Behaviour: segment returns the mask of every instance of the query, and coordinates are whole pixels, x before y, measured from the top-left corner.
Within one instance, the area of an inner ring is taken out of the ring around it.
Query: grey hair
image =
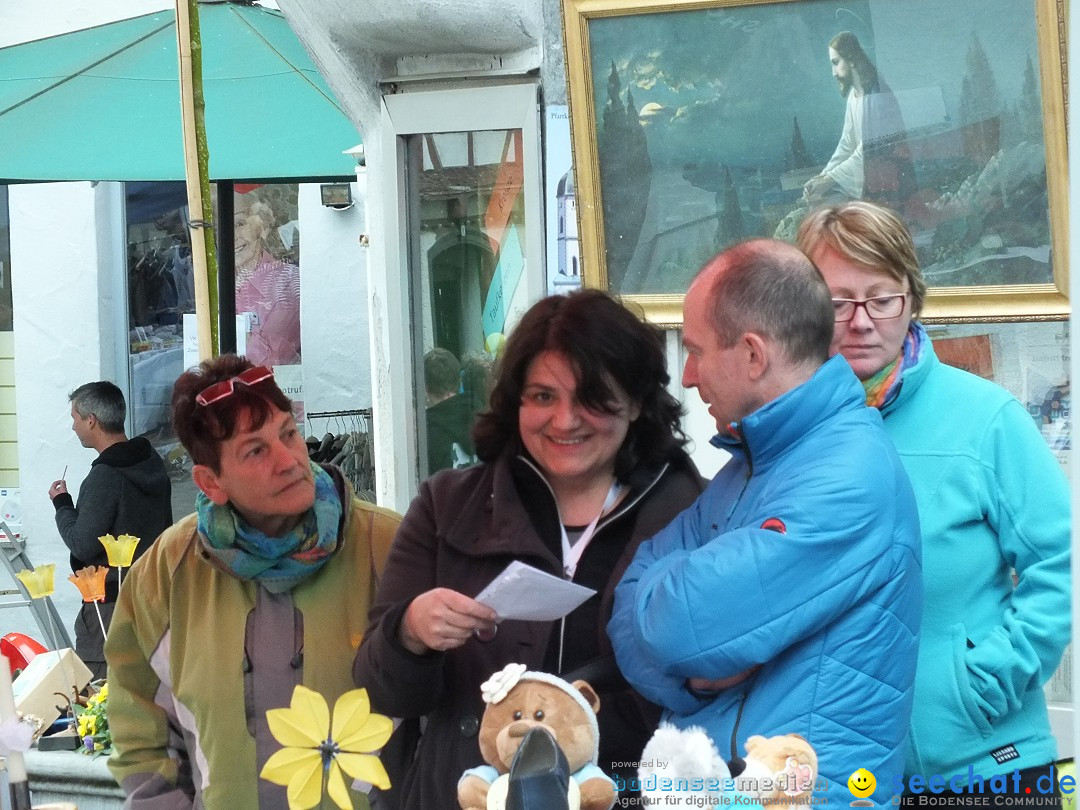
[[[83,384],[69,394],[68,399],[77,413],[84,418],[93,415],[106,433],[123,433],[125,427],[126,405],[122,391],[110,381],[97,381]]]

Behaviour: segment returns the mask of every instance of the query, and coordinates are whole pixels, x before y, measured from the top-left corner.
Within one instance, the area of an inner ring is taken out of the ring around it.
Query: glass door
[[[415,214],[416,228],[410,229],[413,338],[419,378],[417,388],[423,391],[423,410],[417,409],[421,479],[441,469],[466,466],[476,461],[470,433],[475,414],[486,406],[491,369],[506,332],[510,305],[523,281],[527,235],[521,129],[419,134],[407,138],[409,207]]]
[[[375,449],[381,465],[394,464],[400,477],[385,503],[406,506],[419,481],[441,469],[466,466],[476,461],[470,433],[475,414],[486,406],[492,368],[507,333],[528,306],[544,293],[537,86],[525,83],[505,86],[404,93],[384,98],[388,121],[395,133],[383,141],[398,160],[391,187],[389,171],[382,189],[398,202],[400,230],[387,251],[387,304],[399,297],[403,321],[400,336],[401,367],[409,370],[407,383],[393,388],[381,409],[393,421],[393,448]],[[396,337],[390,337],[387,348],[393,354],[398,350]],[[394,266],[404,271],[392,278]],[[389,437],[383,426],[376,433]]]

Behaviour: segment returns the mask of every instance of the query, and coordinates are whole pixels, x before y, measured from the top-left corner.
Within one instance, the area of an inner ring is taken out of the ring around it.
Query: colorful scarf
[[[342,505],[334,480],[321,466],[311,463],[315,484],[315,502],[295,528],[282,537],[270,537],[249,525],[230,505],[217,506],[201,491],[197,496],[198,525],[202,547],[222,567],[243,580],[256,580],[274,594],[287,592],[320,569],[337,549]]]
[[[919,323],[912,321],[910,325],[900,353],[895,360],[871,377],[863,381],[868,406],[880,409],[886,406],[898,395],[903,379],[903,375],[906,370],[916,365],[921,358],[925,347],[928,343],[925,331]]]

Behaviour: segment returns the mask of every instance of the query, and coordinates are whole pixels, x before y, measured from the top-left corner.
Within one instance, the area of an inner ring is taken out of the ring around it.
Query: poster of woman
[[[261,192],[268,187],[261,187],[255,190],[236,195],[234,214],[235,242],[236,313],[246,318],[245,354],[254,364],[271,366],[298,364],[301,358],[300,333],[300,271],[282,240],[279,217]],[[286,231],[293,239],[295,232],[290,229]]]

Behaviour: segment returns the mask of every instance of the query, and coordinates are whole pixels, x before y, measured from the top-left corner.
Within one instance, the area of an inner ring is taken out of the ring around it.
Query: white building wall
[[[109,206],[119,190],[116,184],[78,183],[11,186],[9,194],[10,205],[17,421],[23,528],[28,539],[28,555],[34,564],[56,562],[58,577],[54,601],[69,626],[81,600],[76,589],[65,582],[69,557],[56,529],[48,489],[64,472],[74,498],[96,454],[81,447],[72,430],[67,393],[83,382],[113,378],[116,369],[113,319],[115,293],[108,274],[99,274],[99,261],[111,253],[106,242],[116,237],[96,224],[98,207]],[[21,610],[1,617],[0,630],[17,629],[41,636]]]
[[[322,206],[319,184],[300,185],[299,212],[301,227],[301,338],[304,361],[304,399],[307,413],[372,407],[369,343],[368,249],[359,242],[365,228],[364,188],[358,183],[353,183],[353,208],[338,210]],[[310,427],[321,434],[326,425],[313,423]]]

